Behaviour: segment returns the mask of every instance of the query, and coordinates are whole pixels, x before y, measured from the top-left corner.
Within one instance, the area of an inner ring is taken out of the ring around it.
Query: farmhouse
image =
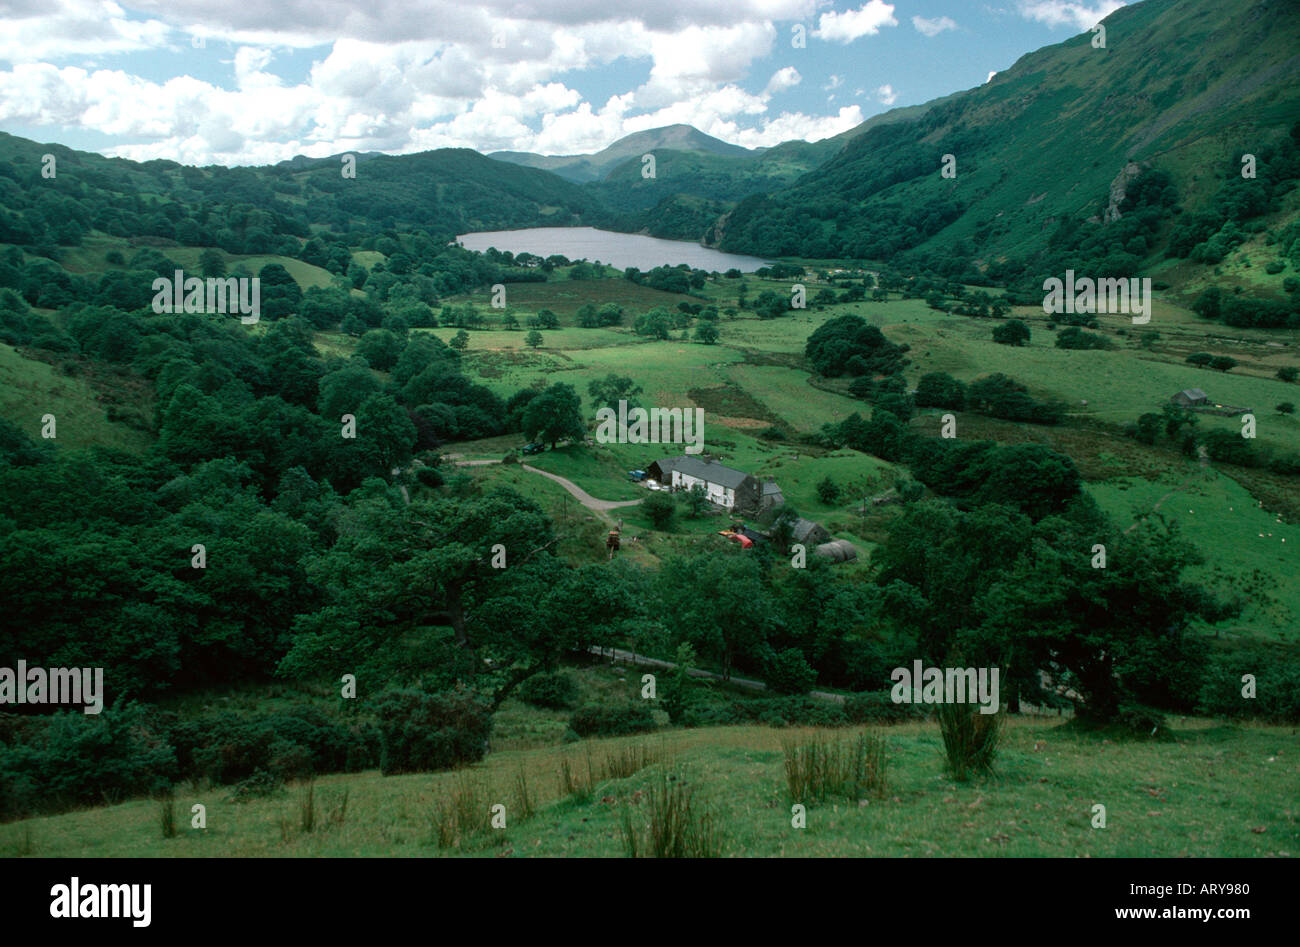
[[[1172,402],[1184,407],[1194,407],[1206,405],[1209,401],[1208,397],[1202,389],[1195,388],[1181,390],[1171,398]]]
[[[689,490],[698,485],[703,486],[709,501],[724,508],[742,511],[756,511],[759,505],[760,485],[752,476],[714,461],[706,462],[694,457],[685,455],[654,462],[648,471],[663,483],[675,490]]]

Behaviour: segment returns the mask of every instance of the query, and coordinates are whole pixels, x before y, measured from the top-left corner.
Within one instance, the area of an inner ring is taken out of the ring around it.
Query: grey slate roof
[[[707,463],[691,456],[685,456],[659,461],[661,470],[674,469],[685,475],[728,488],[736,489],[748,478],[748,474],[713,461]]]
[[[1191,400],[1208,400],[1208,397],[1202,389],[1196,388],[1189,389],[1185,389],[1179,393]]]

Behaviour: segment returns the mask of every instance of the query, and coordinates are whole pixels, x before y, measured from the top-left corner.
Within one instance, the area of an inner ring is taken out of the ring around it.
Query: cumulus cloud
[[[1125,0],[1100,0],[1092,5],[1072,0],[1020,0],[1019,7],[1020,13],[1027,19],[1043,23],[1050,27],[1070,26],[1082,31],[1088,30],[1116,10],[1126,5]]]
[[[679,122],[751,147],[837,134],[864,120],[856,105],[825,116],[771,109],[771,98],[800,84],[803,78],[794,66],[778,67],[759,92],[748,91],[756,65],[771,54],[787,23],[818,20],[822,38],[844,43],[894,24],[891,5],[876,0],[844,13],[817,13],[822,0],[640,0],[479,0],[471,8],[456,0],[283,0],[274,4],[230,4],[228,0],[6,0],[0,15],[0,122],[92,130],[121,142],[104,152],[137,159],[163,158],[197,164],[269,163],[299,154],[321,156],[346,151],[376,150],[399,153],[451,146],[573,154],[594,151],[633,131]],[[601,102],[588,102],[569,75],[606,66],[619,60],[645,70],[642,84]],[[202,78],[181,74],[167,80],[138,67],[140,53],[186,56],[180,70],[203,67]],[[204,52],[191,52],[191,37],[204,37]]]
[[[800,83],[802,78],[798,71],[793,67],[784,67],[772,75],[765,89],[766,94],[775,94],[792,88]]]
[[[834,11],[822,14],[818,21],[818,26],[813,35],[826,41],[843,43],[847,44],[863,36],[876,35],[883,26],[898,26],[898,22],[893,16],[894,5],[878,0],[871,0],[859,9],[846,11],[842,13]]]
[[[913,16],[911,21],[915,29],[927,37],[933,37],[946,30],[956,30],[957,23],[947,16],[941,16],[937,18],[927,18],[919,16]]]
[[[887,106],[893,105],[897,99],[897,94],[890,84],[886,84],[879,87],[876,91],[877,98],[883,104]]]

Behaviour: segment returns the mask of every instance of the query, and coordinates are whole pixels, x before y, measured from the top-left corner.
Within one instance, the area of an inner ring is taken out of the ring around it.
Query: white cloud
[[[915,29],[928,37],[933,37],[946,30],[953,30],[957,29],[957,23],[947,16],[941,16],[937,18],[927,18],[919,16],[913,16],[911,21]]]
[[[683,121],[727,140],[754,146],[837,134],[864,120],[856,105],[825,116],[772,111],[771,100],[804,80],[794,66],[777,67],[760,93],[746,91],[756,64],[771,55],[788,22],[816,20],[821,0],[659,0],[481,0],[472,8],[452,0],[282,0],[275,4],[230,3],[226,0],[120,0],[131,12],[111,0],[0,0],[0,123],[93,130],[121,143],[104,152],[137,159],[163,158],[197,164],[271,163],[298,154],[321,156],[346,151],[408,152],[450,146],[573,154],[594,151],[635,130]],[[596,69],[621,59],[649,69],[645,83],[599,103],[586,102],[567,74]],[[820,15],[821,37],[845,43],[895,23],[890,5],[872,0],[858,10]],[[150,51],[180,58],[173,78],[157,78],[136,64]],[[205,52],[191,47],[190,36],[205,36]],[[102,67],[106,56],[139,56]],[[202,80],[184,72],[206,67]]]
[[[814,31],[813,35],[823,40],[832,42],[849,43],[863,36],[876,35],[882,26],[897,26],[898,22],[893,16],[894,5],[877,0],[871,0],[858,10],[851,10],[841,13],[832,11],[821,15],[818,21],[818,29]]]
[[[876,92],[879,101],[883,104],[887,106],[893,105],[897,99],[897,94],[890,84],[886,84],[879,87]]]
[[[833,74],[828,77],[827,85],[826,83],[822,88],[825,92],[839,88],[843,83],[843,77]]]
[[[1099,0],[1094,6],[1072,0],[1019,0],[1019,11],[1025,18],[1045,24],[1050,27],[1071,26],[1081,31],[1088,30],[1116,10],[1126,5],[1125,0]]]
[[[802,78],[798,71],[793,67],[784,67],[773,74],[764,90],[766,94],[775,94],[792,88],[800,83]]]
[[[994,76],[999,73],[996,71],[990,71],[986,79],[986,83],[990,81]]]

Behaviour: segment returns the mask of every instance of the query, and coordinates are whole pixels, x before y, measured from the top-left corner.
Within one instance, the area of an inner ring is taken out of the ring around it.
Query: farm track
[[[612,501],[595,498],[567,478],[524,464],[520,464],[522,469],[545,477],[559,484],[585,507],[607,522],[612,522],[612,518],[608,515],[608,511],[638,504],[641,500]],[[497,459],[485,459],[483,460],[456,460],[454,464],[458,467],[489,465],[502,463]]]

